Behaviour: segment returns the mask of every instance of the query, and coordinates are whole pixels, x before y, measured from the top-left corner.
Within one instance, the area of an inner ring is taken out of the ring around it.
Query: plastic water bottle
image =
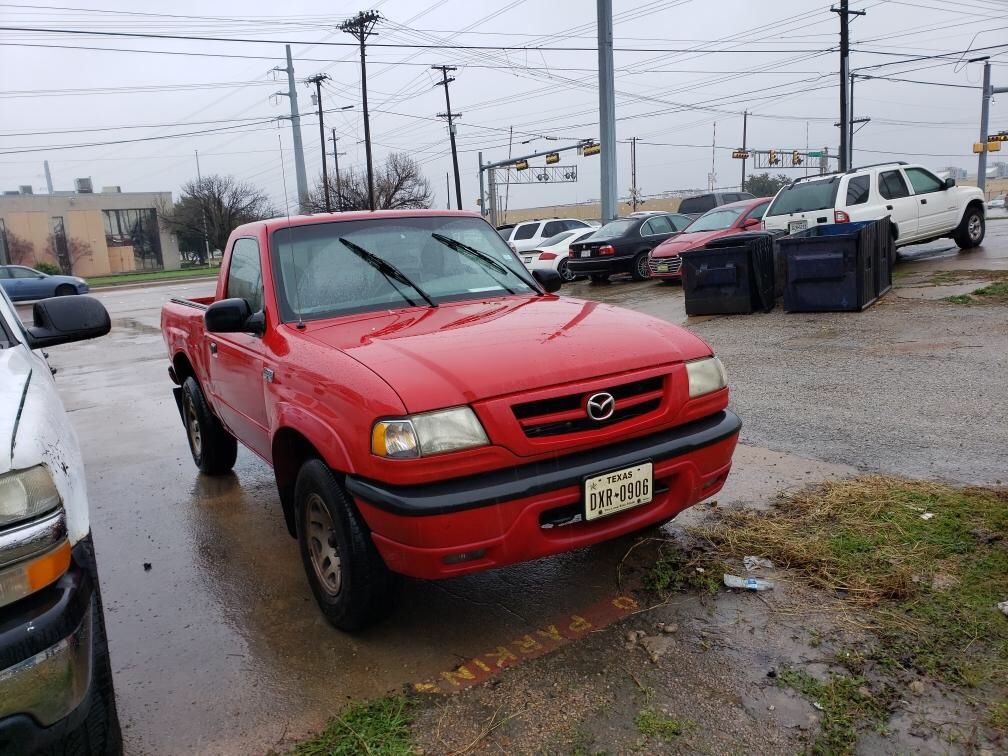
[[[764,591],[773,590],[774,586],[773,582],[765,579],[752,577],[742,577],[728,574],[724,574],[723,579],[724,585],[730,588],[754,591]]]

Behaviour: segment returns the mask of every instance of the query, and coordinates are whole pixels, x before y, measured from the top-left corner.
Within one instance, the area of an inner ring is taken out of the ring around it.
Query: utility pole
[[[487,217],[487,200],[484,187],[484,167],[482,155],[482,151],[478,151],[479,173],[480,197],[480,212],[483,217]]]
[[[636,136],[631,138],[631,177],[632,181],[631,196],[631,202],[632,212],[636,212],[638,204],[638,190],[636,176],[636,144],[638,139]]]
[[[447,199],[446,206],[447,209],[451,209],[451,200],[450,179],[449,174],[450,173],[446,172],[446,195]],[[461,207],[458,208],[461,209]]]
[[[743,137],[742,148],[743,154],[741,175],[740,192],[745,192],[746,163],[746,159],[745,155],[747,148],[747,111],[744,111],[743,118]]]
[[[849,23],[851,15],[858,16],[865,15],[865,11],[850,11],[849,6],[849,0],[841,0],[839,9],[833,7],[831,11],[839,14],[841,23],[840,36],[840,137],[839,160],[839,168],[841,172],[848,170],[850,166],[849,140],[850,118],[850,109],[848,99],[848,87],[850,75],[849,62]]]
[[[442,71],[442,81],[434,86],[444,86],[446,105],[446,113],[437,113],[437,117],[447,119],[451,149],[455,182],[455,192],[458,211],[462,209],[460,178],[456,145],[454,118],[461,117],[461,113],[453,113],[451,109],[449,90],[448,85],[456,79],[448,76],[448,71],[455,71],[457,67],[444,65],[434,65],[430,69]]]
[[[603,224],[615,218],[617,214],[617,176],[614,84],[612,0],[597,0],[597,26],[598,44],[600,152],[600,180],[601,220]]]
[[[287,64],[285,68],[276,67],[272,70],[286,73],[288,80],[288,92],[276,92],[274,96],[285,96],[289,98],[291,113],[290,117],[294,149],[295,171],[299,205],[300,212],[305,212],[305,202],[307,195],[307,182],[301,133],[300,120],[294,71],[292,60],[291,45],[286,45],[286,58]]]
[[[709,177],[709,188],[712,192],[716,186],[716,176],[715,172],[716,168],[716,121],[713,125],[712,148],[712,168]]]
[[[323,74],[318,74],[305,80],[305,84],[314,84],[316,88],[316,101],[319,123],[321,154],[323,189],[324,202],[326,212],[332,212],[328,180],[328,176],[326,156],[326,140],[324,130],[324,126],[323,105],[321,91],[321,86],[322,82],[331,78],[327,75]]]
[[[347,154],[338,152],[336,131],[334,127],[331,131],[331,140],[333,144],[333,152],[335,168],[336,191],[337,195],[336,200],[336,210],[342,212],[344,208],[343,204],[341,186],[341,180],[339,168],[339,156]]]
[[[373,167],[366,79],[366,39],[374,33],[374,28],[381,18],[380,12],[373,10],[368,11],[360,11],[355,17],[348,19],[341,24],[339,28],[343,31],[353,36],[359,41],[361,66],[361,85],[365,141],[366,163],[369,204],[370,210],[375,211],[375,197]]]
[[[989,60],[985,60],[983,79],[983,94],[981,116],[981,127],[980,140],[981,150],[978,157],[978,167],[977,186],[985,193],[986,179],[987,157],[989,130],[989,104],[991,96],[1008,92],[1008,87],[995,87],[990,84],[991,69]]]
[[[200,199],[202,222],[206,259],[208,265],[210,261],[210,252],[207,228],[207,222],[205,204],[203,200],[203,189],[201,183],[201,175],[198,156],[198,150],[195,150],[195,157],[197,170],[198,184],[200,188]]]

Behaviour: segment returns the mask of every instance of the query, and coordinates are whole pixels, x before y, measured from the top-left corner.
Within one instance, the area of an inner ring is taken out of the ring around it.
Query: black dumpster
[[[750,313],[759,310],[767,313],[774,305],[773,237],[768,233],[754,232],[726,236],[708,243],[703,249],[683,253],[682,274],[686,314],[693,315]]]
[[[784,296],[784,309],[789,312],[858,311],[868,307],[892,287],[892,240],[889,221],[887,217],[876,221],[861,221],[843,224],[821,225],[778,239],[777,243],[784,258],[786,281]]]

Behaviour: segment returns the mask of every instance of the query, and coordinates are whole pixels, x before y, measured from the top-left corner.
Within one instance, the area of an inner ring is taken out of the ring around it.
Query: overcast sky
[[[377,8],[384,17],[368,51],[369,104],[376,162],[392,151],[406,151],[420,161],[442,207],[451,163],[446,128],[435,116],[446,107],[431,64],[458,65],[451,91],[453,110],[463,114],[457,125],[464,207],[475,210],[478,188],[477,150],[490,162],[516,156],[599,136],[595,4],[586,0],[382,0],[366,6],[315,2],[206,1],[48,0],[53,5],[0,3],[0,26],[262,39],[267,42],[192,41],[0,30],[0,189],[29,184],[44,192],[43,159],[49,160],[56,189],[72,189],[74,177],[91,176],[96,187],[119,184],[124,191],[172,190],[196,175],[195,150],[199,150],[201,172],[228,174],[261,186],[283,206],[279,133],[285,151],[288,192],[295,195],[290,124],[267,120],[290,112],[287,98],[270,97],[286,87],[286,77],[269,71],[284,62],[284,41],[293,42],[309,182],[321,171],[318,124],[304,78],[322,72],[332,77],[323,91],[325,108],[354,107],[325,116],[326,130],[337,129],[342,166],[364,164],[359,58],[352,38],[335,27],[359,9]],[[630,185],[630,137],[638,137],[638,184],[644,194],[707,185],[716,122],[714,165],[718,186],[738,185],[741,165],[730,154],[742,141],[742,111],[749,109],[749,149],[824,147],[838,144],[838,18],[824,1],[782,0],[773,3],[738,0],[614,0],[619,192],[624,197]],[[905,80],[858,80],[855,93],[855,115],[872,118],[855,137],[855,164],[894,159],[977,170],[971,144],[978,139],[982,66],[967,59],[991,55],[994,85],[1008,86],[1008,3],[997,0],[852,0],[851,7],[868,13],[852,22],[852,69]],[[578,183],[510,187],[510,207],[579,201],[599,197],[598,159],[568,152],[560,162],[578,165]],[[1008,128],[1008,96],[991,104],[991,131]],[[464,46],[538,47],[532,50],[476,50]],[[967,50],[969,54],[929,60],[907,59]]]

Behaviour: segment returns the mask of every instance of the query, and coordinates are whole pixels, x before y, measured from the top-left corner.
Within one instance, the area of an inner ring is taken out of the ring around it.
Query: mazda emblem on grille
[[[602,392],[589,396],[586,406],[587,415],[592,419],[596,421],[603,421],[611,417],[615,410],[615,399],[610,393]]]

